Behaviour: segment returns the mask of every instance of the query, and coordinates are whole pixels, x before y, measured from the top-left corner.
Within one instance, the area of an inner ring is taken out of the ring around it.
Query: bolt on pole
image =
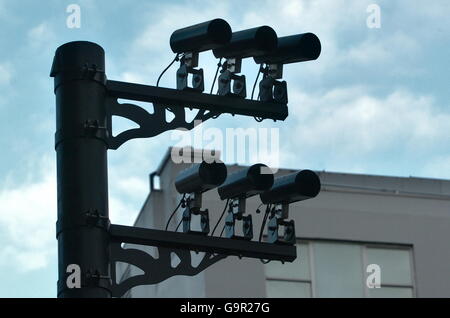
[[[111,297],[109,273],[108,195],[106,125],[107,118],[105,106],[106,86],[104,50],[93,42],[70,42],[59,47],[55,54],[51,72],[55,85],[57,130],[55,136],[55,147],[57,154],[57,186],[58,208],[57,234],[58,246],[58,297],[94,297],[98,298]],[[81,270],[81,288],[68,288],[67,283],[70,273],[67,273],[67,267],[72,264],[77,264]]]

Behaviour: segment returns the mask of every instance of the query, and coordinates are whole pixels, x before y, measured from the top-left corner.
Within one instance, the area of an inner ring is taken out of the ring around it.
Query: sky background
[[[446,0],[421,1],[417,0],[377,1],[356,0],[310,1],[292,0],[204,1],[196,0],[182,1],[104,0],[62,1],[0,0],[0,242],[0,297],[55,297],[57,274],[57,242],[55,236],[56,210],[56,168],[54,146],[55,118],[55,100],[53,92],[53,81],[49,76],[53,55],[57,47],[69,41],[86,40],[100,44],[106,50],[106,72],[109,79],[128,81],[154,85],[160,72],[174,58],[169,46],[170,35],[175,29],[219,17],[226,19],[235,31],[266,24],[272,26],[280,36],[311,31],[321,39],[322,53],[317,61],[286,66],[284,79],[288,82],[290,116],[283,122],[265,121],[257,124],[252,118],[225,115],[205,123],[204,127],[228,128],[247,127],[276,127],[280,129],[280,168],[303,168],[341,172],[450,179],[450,19],[450,2]],[[132,224],[149,191],[148,174],[155,170],[168,146],[175,143],[168,132],[155,138],[130,141],[118,150],[109,152],[110,217],[113,223]],[[66,25],[68,4],[78,4],[81,9],[81,29],[69,29]],[[206,83],[211,83],[217,62],[210,53],[202,53],[199,61],[205,70]],[[368,7],[373,2],[381,7],[381,28],[367,28]],[[250,60],[244,60],[243,71],[248,77],[248,86],[252,85],[258,68]],[[161,86],[174,87],[176,68],[172,68],[161,81]],[[126,128],[122,122],[117,127]]]

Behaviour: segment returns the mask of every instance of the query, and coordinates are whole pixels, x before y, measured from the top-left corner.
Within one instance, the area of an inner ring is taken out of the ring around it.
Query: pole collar
[[[109,231],[110,223],[111,225],[109,218],[105,216],[101,215],[97,209],[93,210],[90,210],[76,220],[70,222],[72,226],[64,226],[59,219],[56,223],[56,236],[57,238],[62,231],[79,227],[95,227],[104,229],[105,231]]]
[[[78,125],[74,128],[69,130],[59,129],[55,134],[55,150],[58,145],[62,142],[67,139],[80,138],[93,138],[102,140],[107,146],[108,144],[109,132],[106,126],[101,126],[98,120],[91,120],[87,119],[84,123]]]

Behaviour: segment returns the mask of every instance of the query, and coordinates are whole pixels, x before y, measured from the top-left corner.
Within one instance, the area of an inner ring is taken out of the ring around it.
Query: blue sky
[[[0,0],[0,150],[0,241],[0,297],[54,297],[56,293],[56,186],[54,141],[55,111],[52,79],[48,77],[55,48],[64,43],[75,40],[88,40],[100,44],[106,50],[108,79],[154,84],[160,72],[173,57],[169,45],[170,33],[177,28],[219,17],[226,19],[235,30],[267,24],[272,26],[280,36],[311,31],[318,35],[322,43],[322,53],[318,61],[286,66],[285,75],[289,89],[289,118],[285,121],[256,123],[252,118],[224,116],[206,123],[204,127],[279,127],[281,142],[281,167],[387,175],[450,178],[450,90],[450,21],[450,1],[381,1],[369,0],[323,1],[293,0],[271,1],[256,0],[240,1],[145,1],[141,0],[125,1]],[[109,163],[111,218],[114,223],[129,224],[134,220],[148,192],[148,174],[154,171],[167,147],[174,142],[167,133],[152,139],[132,141],[109,154]],[[81,7],[81,29],[68,29],[66,7],[73,3]],[[371,29],[366,26],[368,4],[377,3],[381,9],[381,28]],[[216,62],[209,53],[201,54],[201,66],[205,68],[206,82],[211,82]],[[252,83],[257,70],[251,61],[244,61],[243,71]],[[174,87],[174,68],[162,79],[161,86]]]

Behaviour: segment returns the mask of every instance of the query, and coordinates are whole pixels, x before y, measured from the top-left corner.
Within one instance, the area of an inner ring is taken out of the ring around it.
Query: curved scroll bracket
[[[110,247],[111,257],[111,276],[112,280],[111,291],[113,297],[121,297],[129,290],[135,286],[157,284],[171,277],[180,275],[187,276],[192,276],[196,275],[220,260],[228,256],[221,254],[206,253],[198,266],[192,266],[192,262],[190,250],[173,249],[158,247],[158,258],[155,258],[149,254],[141,250],[135,249],[125,249],[121,247],[121,243],[116,241],[111,243]],[[126,278],[117,284],[116,262],[121,262],[131,264],[143,270],[143,274]],[[173,268],[172,263],[172,253],[176,254],[180,260],[179,264]]]
[[[118,98],[109,96],[106,100],[106,107],[108,115],[108,121],[107,125],[109,134],[107,140],[109,149],[117,149],[123,144],[129,140],[137,138],[146,138],[155,136],[167,131],[177,129],[184,129],[191,130],[197,125],[211,118],[218,116],[218,113],[202,109],[199,110],[193,120],[189,122],[186,121],[186,112],[185,107],[176,106],[172,107],[159,104],[153,103],[154,113],[151,114],[140,106],[126,103],[122,104],[118,102]],[[139,128],[135,128],[124,131],[116,136],[112,136],[112,116],[119,116],[130,120],[139,125]],[[166,113],[166,109],[173,113],[175,117],[170,121],[167,120]]]

